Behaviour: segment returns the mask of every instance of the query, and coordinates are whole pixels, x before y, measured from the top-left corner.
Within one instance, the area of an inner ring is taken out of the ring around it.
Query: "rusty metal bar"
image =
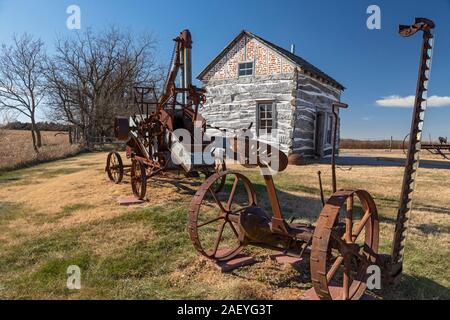
[[[399,32],[402,37],[408,37],[413,35],[419,31],[423,31],[422,44],[419,71],[414,108],[410,133],[410,138],[405,167],[403,182],[392,247],[391,260],[391,277],[394,278],[401,274],[403,267],[403,254],[408,226],[412,209],[413,195],[419,167],[422,133],[425,116],[425,112],[427,108],[427,99],[428,83],[430,75],[434,34],[430,33],[435,26],[432,20],[421,18],[416,18],[415,23],[410,26],[399,26]]]

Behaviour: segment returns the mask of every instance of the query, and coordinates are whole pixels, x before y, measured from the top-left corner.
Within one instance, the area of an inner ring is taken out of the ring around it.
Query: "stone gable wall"
[[[203,77],[202,81],[238,79],[238,64],[241,62],[255,62],[254,76],[262,76],[288,74],[293,73],[295,68],[293,64],[285,59],[280,55],[257,40],[244,35]]]

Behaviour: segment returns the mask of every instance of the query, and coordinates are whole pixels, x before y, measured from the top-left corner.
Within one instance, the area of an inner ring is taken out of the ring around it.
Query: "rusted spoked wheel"
[[[189,224],[188,229],[191,240],[198,252],[208,258],[218,261],[225,261],[231,259],[241,252],[243,245],[240,239],[240,233],[238,225],[240,214],[245,209],[256,205],[256,196],[255,191],[250,181],[244,176],[238,173],[225,171],[217,173],[208,178],[195,195],[191,203],[189,213]],[[216,193],[213,188],[216,183],[226,177],[223,189],[220,193]]]
[[[360,299],[366,290],[367,276],[367,268],[375,263],[379,244],[379,221],[376,206],[372,197],[365,191],[340,191],[336,193],[329,199],[320,216],[314,234],[310,257],[311,273],[311,278],[316,292],[319,298],[328,300],[332,299],[355,300]],[[355,199],[359,202],[361,206],[355,206]]]
[[[122,159],[119,153],[117,152],[110,152],[107,157],[106,169],[105,169],[110,180],[115,183],[118,184],[122,181],[124,173],[124,168]]]
[[[134,159],[132,160],[131,171],[131,183],[133,194],[138,198],[142,200],[144,199],[146,194],[147,182],[146,169],[144,164],[140,161]]]

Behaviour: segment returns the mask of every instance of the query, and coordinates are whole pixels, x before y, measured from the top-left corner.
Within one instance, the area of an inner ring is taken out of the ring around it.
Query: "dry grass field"
[[[0,174],[0,298],[25,299],[276,299],[299,299],[304,291],[311,287],[307,261],[295,268],[289,265],[281,265],[271,261],[267,250],[252,248],[246,249],[257,257],[258,263],[229,274],[220,274],[212,263],[197,255],[187,236],[187,208],[193,195],[199,186],[199,181],[185,178],[175,183],[167,179],[154,179],[149,183],[147,204],[131,207],[122,207],[117,204],[117,198],[132,193],[127,177],[122,185],[110,184],[104,172],[105,153],[93,153]],[[421,169],[405,259],[405,273],[400,283],[394,287],[386,288],[377,294],[386,299],[450,299],[450,170]],[[375,196],[381,216],[381,251],[388,253],[392,235],[394,218],[399,196],[402,177],[402,167],[380,167],[353,166],[350,171],[339,170],[339,187],[365,188]],[[321,209],[316,172],[321,169],[329,196],[330,169],[328,165],[310,165],[305,167],[292,167],[275,178],[282,206],[287,216],[314,223]],[[82,271],[82,289],[77,292],[66,289],[66,270],[69,265],[78,265]],[[260,203],[268,210],[263,181],[257,171],[235,166],[254,181]]]
[[[42,132],[42,140],[43,146],[39,154],[35,153],[32,145],[31,134],[29,131],[13,130],[8,130],[0,129],[0,170],[10,169],[25,166],[31,164],[52,160],[75,154],[79,151],[79,147],[74,145],[70,145],[68,135],[55,132]]]
[[[391,158],[404,159],[406,158],[405,151],[398,149],[391,150],[385,149],[343,149],[340,153],[344,156],[354,156],[369,157],[382,158],[380,159],[387,158]],[[423,150],[421,154],[421,159],[426,160],[440,160],[438,161],[444,160],[442,156],[433,154],[425,150]]]

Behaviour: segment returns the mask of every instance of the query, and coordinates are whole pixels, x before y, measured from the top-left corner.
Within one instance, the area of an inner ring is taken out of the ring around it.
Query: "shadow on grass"
[[[450,208],[446,208],[437,206],[421,204],[417,204],[414,208],[414,210],[421,211],[430,211],[434,213],[436,213],[450,215]]]
[[[230,274],[238,278],[248,281],[257,281],[263,284],[268,284],[273,288],[281,289],[290,288],[294,288],[300,290],[306,290],[312,287],[309,264],[309,260],[308,256],[305,256],[302,262],[288,269],[281,265],[276,263],[269,265],[271,266],[263,265],[260,268],[257,264],[250,267],[232,271]],[[258,263],[263,263],[266,257],[257,257]]]
[[[394,300],[446,300],[450,299],[450,289],[430,279],[423,277],[415,277],[405,274],[403,274],[399,283],[393,286],[386,288],[380,292],[381,296],[385,299]]]
[[[186,195],[195,195],[199,186],[203,183],[203,180],[199,178],[200,179],[195,180],[192,178],[186,178],[181,176],[179,177],[169,177],[159,176],[151,178],[148,182],[150,185],[150,189],[148,189],[151,193],[151,189],[155,188],[155,191],[159,187],[167,186],[169,184],[176,188],[179,193]]]
[[[430,224],[422,224],[415,227],[423,233],[428,235],[437,234],[450,234],[450,227],[448,226],[443,226],[436,224],[432,223],[428,223]]]

